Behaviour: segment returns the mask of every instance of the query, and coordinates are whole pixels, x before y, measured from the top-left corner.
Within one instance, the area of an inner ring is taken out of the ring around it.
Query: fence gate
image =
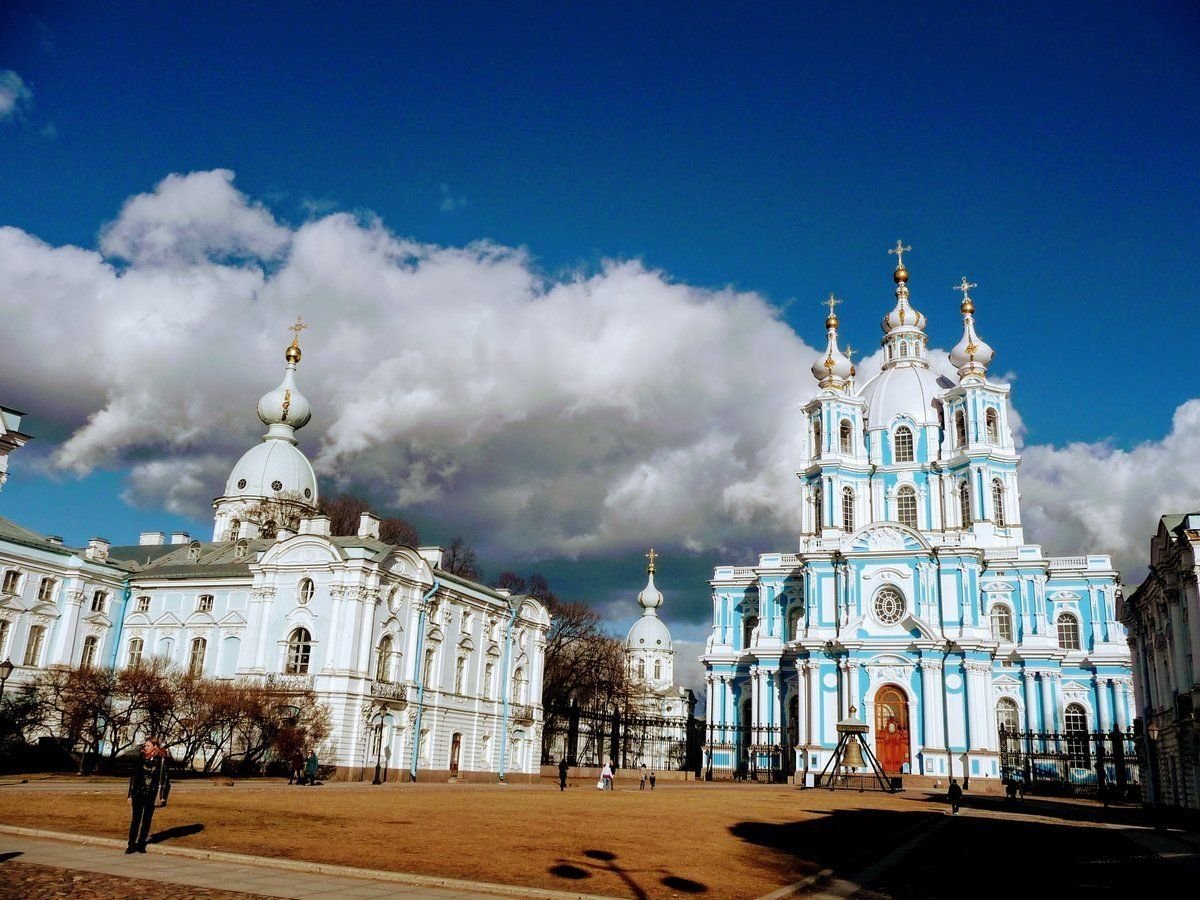
[[[753,726],[747,724],[740,726],[708,725],[705,746],[705,780],[724,780],[747,781],[766,784],[784,782],[795,772],[795,758],[796,734],[794,728],[782,728],[775,726]]]
[[[1001,774],[1002,780],[1014,782],[1027,791],[1098,797],[1105,795],[1110,798],[1137,801],[1141,796],[1141,773],[1134,730],[1123,732],[1117,729],[1109,733],[1076,731],[1048,733],[1001,728],[999,733]]]
[[[619,769],[639,769],[643,766],[654,771],[700,771],[703,747],[704,722],[693,717],[671,717],[647,715],[613,706],[579,707],[572,706],[565,715],[549,715],[543,728],[542,747],[542,765],[553,765],[565,757],[571,766],[600,767],[611,758]]]

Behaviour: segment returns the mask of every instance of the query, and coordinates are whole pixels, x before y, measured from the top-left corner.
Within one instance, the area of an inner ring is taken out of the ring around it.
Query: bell
[[[851,734],[848,739],[842,758],[842,764],[849,767],[863,767],[865,763],[857,735]]]

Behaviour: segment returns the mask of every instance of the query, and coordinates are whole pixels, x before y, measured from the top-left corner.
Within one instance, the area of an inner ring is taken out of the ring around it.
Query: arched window
[[[746,617],[743,623],[743,648],[749,648],[752,644],[753,638],[753,634],[758,625],[759,619],[755,616],[751,615]]]
[[[44,641],[46,630],[44,626],[34,626],[29,629],[23,663],[26,666],[39,666],[42,648]]]
[[[965,415],[962,409],[958,409],[954,415],[956,445],[961,447],[967,444],[967,436],[965,420]]]
[[[233,519],[230,524],[228,538],[229,541],[236,541],[240,538],[241,526],[241,522],[237,519]]]
[[[824,526],[823,515],[823,491],[822,484],[818,481],[813,488],[814,519],[816,530],[820,530]]]
[[[855,527],[855,522],[854,493],[852,488],[848,487],[844,487],[842,491],[842,508],[843,528],[847,531],[853,531]]]
[[[1010,698],[1001,698],[996,704],[996,720],[998,731],[1015,732],[1019,730],[1020,722],[1019,709],[1016,702]]]
[[[198,677],[203,675],[207,643],[204,638],[194,638],[191,644],[191,648],[188,667],[188,674],[194,677]]]
[[[423,683],[428,687],[433,679],[434,673],[434,667],[436,652],[436,648],[430,648],[426,650],[424,664],[424,672]]]
[[[128,668],[135,668],[140,665],[144,650],[144,640],[141,638],[132,638],[128,643],[127,664]]]
[[[639,681],[645,681],[646,677],[646,663],[645,659],[639,659],[637,666],[637,676]]]
[[[852,426],[849,420],[843,419],[840,424],[839,433],[840,449],[843,454],[852,454]]]
[[[1086,710],[1079,704],[1074,703],[1067,705],[1064,711],[1064,729],[1067,735],[1067,751],[1069,755],[1071,765],[1078,768],[1089,768],[1088,726]]]
[[[914,462],[914,450],[913,431],[907,426],[901,426],[896,429],[894,438],[895,448],[895,461],[899,463],[902,462]]]
[[[988,441],[994,444],[1000,444],[998,417],[996,410],[990,407],[986,412],[985,417],[986,429]]]
[[[392,661],[393,645],[391,636],[384,635],[378,646],[376,668],[376,681],[383,682],[392,682]]]
[[[790,640],[795,641],[800,639],[800,625],[804,611],[802,607],[796,606],[789,612],[788,621],[788,636]]]
[[[654,677],[655,681],[661,680],[662,676],[662,664],[661,660],[656,660],[654,664]]]
[[[969,527],[972,521],[970,493],[969,482],[965,479],[959,483],[958,491],[959,507],[961,523],[963,529]]]
[[[1008,606],[1001,604],[996,604],[991,610],[991,629],[993,638],[998,641],[1007,642],[1013,642],[1013,623],[1012,614]]]
[[[188,556],[189,562],[196,562],[200,559],[201,553],[201,546],[199,541],[192,541],[189,546],[188,551]]]
[[[813,423],[813,452],[814,456],[820,456],[822,448],[822,428],[820,418],[814,418]]]
[[[298,592],[298,602],[302,605],[307,605],[313,598],[315,594],[315,585],[311,578],[305,578],[300,581]]]
[[[1004,527],[1006,523],[1004,505],[1004,488],[1000,479],[993,479],[992,484],[993,516],[996,527]]]
[[[896,495],[897,520],[907,526],[914,529],[918,529],[917,502],[915,490],[907,485],[900,488]]]
[[[900,342],[899,356],[903,358],[908,357],[909,353],[909,348],[907,342]]]
[[[87,636],[83,642],[80,667],[84,669],[90,668],[94,665],[99,643],[99,638],[95,636]]]
[[[1068,650],[1081,650],[1078,619],[1070,613],[1064,613],[1058,618],[1057,625],[1058,644],[1062,648]]]
[[[308,673],[311,655],[311,635],[307,629],[301,627],[293,630],[289,637],[285,673],[291,675],[303,675]]]
[[[527,681],[523,667],[518,667],[514,673],[513,680],[513,703],[522,704],[526,703]]]

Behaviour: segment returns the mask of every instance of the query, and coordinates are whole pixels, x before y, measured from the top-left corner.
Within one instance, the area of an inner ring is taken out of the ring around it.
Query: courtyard
[[[752,899],[793,887],[801,892],[906,897],[958,897],[969,884],[972,895],[1006,895],[1035,875],[1038,894],[1079,887],[1103,893],[1127,889],[1160,872],[1196,873],[1191,834],[1154,832],[1141,808],[1103,809],[1091,803],[1033,800],[1014,805],[992,796],[970,797],[961,817],[950,817],[939,795],[913,791],[895,795],[761,786],[662,782],[651,792],[630,781],[609,794],[587,781],[560,792],[556,785],[396,784],[334,783],[300,787],[273,780],[217,780],[180,781],[153,821],[159,844],[561,891],[638,898],[697,896]],[[0,825],[123,839],[129,821],[123,781],[62,776],[0,782]],[[1151,839],[1169,842],[1155,851]]]

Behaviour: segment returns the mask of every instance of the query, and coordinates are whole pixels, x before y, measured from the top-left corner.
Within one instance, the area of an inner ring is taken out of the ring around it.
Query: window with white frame
[[[41,656],[46,630],[45,626],[32,626],[29,631],[26,643],[23,665],[34,667],[40,665]]]
[[[898,490],[896,496],[897,520],[903,524],[915,530],[918,528],[917,499],[915,490],[910,486],[905,485]]]
[[[655,681],[661,680],[662,676],[662,660],[655,660],[654,667],[654,677]]]
[[[19,593],[21,581],[21,573],[17,570],[10,569],[4,572],[3,583],[1,590],[4,594],[15,594]]]
[[[514,673],[513,680],[513,702],[519,704],[523,704],[527,702],[527,694],[528,682],[524,667],[518,667]]]
[[[147,613],[150,611],[151,597],[146,595],[142,595],[137,598],[135,602],[135,611],[141,613]]]
[[[800,636],[800,624],[803,617],[804,609],[800,606],[796,606],[790,610],[788,620],[788,635],[790,640],[799,640]]]
[[[991,629],[993,638],[999,642],[1013,642],[1013,619],[1012,614],[1008,606],[1002,603],[998,603],[991,609]]]
[[[965,414],[963,410],[959,409],[954,413],[954,420],[956,444],[959,448],[967,444],[967,435],[965,418]]]
[[[637,676],[640,681],[646,681],[646,660],[643,658],[639,658],[637,662]]]
[[[95,636],[89,636],[84,639],[81,652],[80,667],[84,669],[90,668],[95,664],[99,643],[99,638]]]
[[[960,518],[962,527],[966,528],[969,527],[972,521],[970,490],[968,481],[965,479],[960,482],[958,489],[958,494]]]
[[[852,453],[852,426],[850,420],[844,419],[840,422],[839,431],[839,441],[841,453],[848,455]]]
[[[894,437],[895,463],[914,462],[914,441],[912,429],[907,426],[898,426],[895,431]]]
[[[315,585],[311,578],[305,578],[301,580],[298,589],[298,602],[302,605],[307,605],[313,598],[315,594]]]
[[[194,677],[203,676],[207,642],[205,638],[196,638],[192,640],[188,666],[188,674]]]
[[[1067,737],[1067,749],[1070,759],[1071,765],[1078,768],[1090,768],[1088,761],[1089,751],[1087,734],[1088,730],[1087,713],[1083,706],[1077,703],[1067,704],[1064,713],[1064,727]]]
[[[1015,732],[1019,730],[1020,724],[1019,708],[1016,702],[1010,698],[1001,698],[996,704],[996,720],[998,731]]]
[[[38,602],[52,602],[54,594],[57,583],[55,579],[50,577],[43,577],[39,585],[38,598]]]
[[[1006,523],[1004,504],[1004,486],[1000,479],[994,479],[992,482],[992,496],[994,519],[996,527],[1004,527]]]
[[[189,544],[188,551],[188,560],[193,563],[199,561],[201,554],[201,546],[198,541],[194,541]]]
[[[102,613],[105,611],[108,597],[107,592],[103,590],[96,590],[93,594],[91,605],[91,611]]]
[[[140,665],[144,651],[144,640],[138,636],[129,640],[127,655],[127,667],[134,668]]]
[[[208,613],[212,612],[214,604],[214,596],[209,594],[203,594],[198,597],[197,602],[197,612]]]
[[[855,527],[855,499],[853,489],[847,486],[842,489],[842,508],[843,528],[847,531],[853,531]]]
[[[287,656],[285,674],[294,675],[306,675],[309,670],[312,647],[312,640],[310,632],[306,628],[298,627],[290,633],[287,645]]]
[[[758,626],[759,621],[756,615],[747,615],[743,622],[743,649],[751,647],[754,639],[754,633]]]
[[[1062,613],[1057,622],[1057,629],[1058,643],[1061,648],[1068,650],[1077,650],[1081,649],[1078,619],[1071,613]]]
[[[1000,444],[998,416],[997,412],[994,408],[990,408],[986,411],[985,418],[986,431],[989,443]]]
[[[376,666],[376,680],[380,682],[392,682],[392,664],[393,644],[391,636],[385,635],[381,640],[378,647]]]
[[[906,605],[903,594],[897,589],[890,585],[886,585],[877,592],[873,601],[873,611],[878,621],[885,625],[893,625],[899,623],[905,613]]]

